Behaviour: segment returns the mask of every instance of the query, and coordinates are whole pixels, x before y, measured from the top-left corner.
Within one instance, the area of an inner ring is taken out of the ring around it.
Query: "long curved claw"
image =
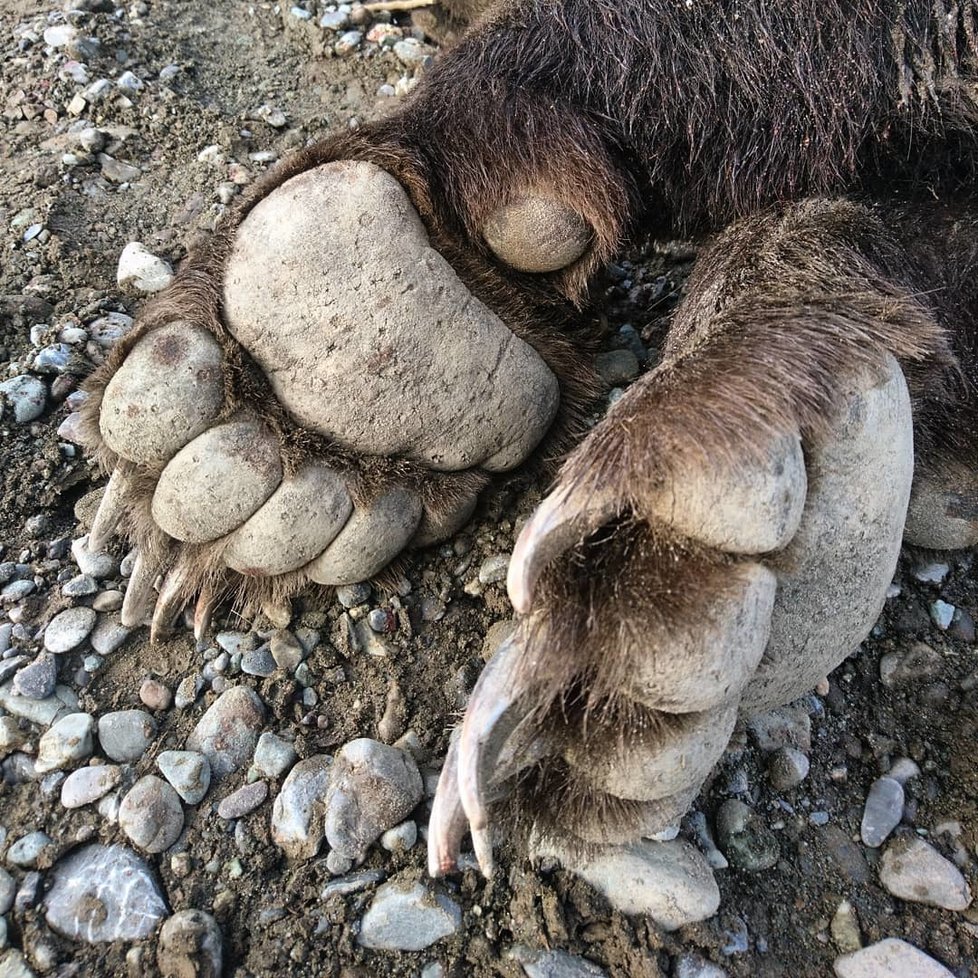
[[[436,879],[457,869],[461,848],[461,841],[469,827],[459,793],[458,776],[459,729],[452,734],[447,756],[439,778],[430,816],[428,832],[428,860],[429,874]]]
[[[150,629],[150,642],[154,643],[168,636],[172,631],[176,621],[186,603],[185,590],[188,576],[185,570],[178,566],[167,574],[163,582],[152,618]]]
[[[210,584],[205,584],[201,590],[195,605],[193,620],[193,631],[195,640],[199,643],[203,642],[210,627],[213,614],[220,602],[222,595]]]
[[[490,788],[498,771],[499,760],[510,737],[531,712],[517,680],[516,669],[523,648],[513,637],[502,644],[481,675],[470,698],[459,739],[457,787],[460,801],[469,824],[478,862],[484,875],[490,879],[494,870],[489,818]]]
[[[518,613],[526,614],[530,609],[537,582],[544,571],[554,560],[619,514],[621,510],[621,502],[611,494],[599,493],[588,496],[583,502],[576,498],[573,488],[560,488],[546,497],[523,528],[515,546],[507,574],[507,588],[511,602]]]
[[[145,624],[151,617],[155,600],[154,584],[162,569],[159,565],[147,559],[144,553],[137,552],[132,572],[123,601],[120,618],[122,626],[132,628]]]
[[[129,463],[122,461],[115,467],[93,521],[89,535],[88,546],[89,550],[94,553],[100,552],[110,540],[126,510],[126,503],[130,482],[130,476],[133,466]]]

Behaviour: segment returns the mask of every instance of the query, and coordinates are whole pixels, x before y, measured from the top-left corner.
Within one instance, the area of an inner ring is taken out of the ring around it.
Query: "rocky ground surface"
[[[493,491],[456,541],[418,556],[395,596],[356,585],[301,608],[288,631],[229,617],[202,650],[187,633],[157,647],[117,623],[129,567],[124,553],[89,554],[82,528],[101,477],[58,432],[80,381],[130,327],[140,295],[160,286],[192,241],[209,235],[228,202],[264,168],[314,137],[393,109],[434,51],[406,15],[304,3],[296,7],[222,0],[213,3],[10,0],[0,7],[0,223],[4,234],[0,287],[0,976],[118,976],[519,976],[535,978],[782,976],[966,976],[978,973],[978,911],[970,903],[978,875],[978,664],[973,617],[978,611],[973,555],[905,554],[874,634],[816,693],[740,731],[677,841],[637,848],[615,866],[593,866],[590,885],[562,870],[549,854],[530,861],[504,846],[497,878],[487,883],[472,869],[438,884],[425,876],[425,819],[447,738],[495,636],[511,614],[503,582],[515,531],[544,488],[516,480]],[[647,249],[607,271],[608,351],[601,360],[613,397],[648,364],[692,255],[674,246]],[[678,869],[709,863],[719,886],[719,914],[694,924],[718,896],[707,874],[691,881]]]

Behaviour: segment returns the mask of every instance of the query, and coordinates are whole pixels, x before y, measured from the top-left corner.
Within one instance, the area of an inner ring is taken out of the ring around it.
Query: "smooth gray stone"
[[[865,804],[861,825],[861,840],[867,847],[878,848],[902,820],[905,798],[903,786],[893,778],[884,776],[874,781],[870,788]]]
[[[457,931],[461,925],[461,911],[458,905],[446,895],[419,882],[411,883],[388,883],[379,888],[362,920],[357,942],[362,947],[384,950],[418,951]]]
[[[79,646],[90,634],[96,623],[96,613],[89,607],[73,607],[60,612],[49,622],[44,632],[44,646],[47,651],[57,654],[63,654]]]
[[[149,713],[141,710],[125,710],[104,714],[98,721],[98,739],[103,752],[111,759],[120,763],[134,762],[140,759],[155,739],[157,732],[157,723]]]
[[[157,758],[157,766],[166,779],[187,804],[196,805],[204,798],[210,785],[211,777],[210,765],[206,756],[198,751],[163,751]]]
[[[952,972],[926,954],[907,942],[896,938],[888,938],[850,954],[841,956],[834,961],[835,974],[840,978],[954,978]]]

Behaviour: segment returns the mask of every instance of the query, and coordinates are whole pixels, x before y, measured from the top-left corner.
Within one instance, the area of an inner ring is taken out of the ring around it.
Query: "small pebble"
[[[305,657],[306,651],[297,637],[287,630],[280,630],[273,633],[270,640],[270,652],[275,664],[281,669],[292,674]]]
[[[228,820],[240,818],[252,812],[266,800],[268,793],[268,785],[266,781],[261,780],[253,783],[244,785],[221,800],[217,809],[219,817]]]
[[[326,838],[333,849],[355,861],[362,859],[370,845],[380,837],[382,833],[400,823],[414,808],[423,797],[423,786],[418,766],[411,756],[395,748],[367,738],[360,738],[346,744],[335,756],[326,800],[325,821]]]
[[[81,768],[71,773],[61,785],[61,803],[65,808],[73,809],[95,802],[113,788],[120,784],[122,779],[122,769],[115,765],[100,765]]]
[[[13,685],[16,692],[23,696],[36,700],[45,700],[54,693],[57,679],[57,659],[50,653],[44,652],[39,654],[31,664],[20,669],[14,676]]]
[[[780,852],[776,838],[760,817],[748,805],[737,799],[729,799],[721,805],[716,817],[716,824],[720,848],[732,865],[750,872],[757,872],[772,868],[777,862]]]
[[[896,938],[887,938],[853,953],[837,958],[834,963],[836,978],[954,978],[952,972],[926,954],[907,942]]]
[[[390,852],[405,852],[409,850],[417,843],[418,834],[416,822],[408,820],[384,832],[380,837],[381,847]]]
[[[889,776],[884,776],[874,781],[867,796],[862,819],[860,832],[863,843],[870,848],[878,848],[901,821],[905,800],[903,786],[899,781]]]
[[[371,589],[369,585],[361,583],[343,586],[336,588],[336,596],[342,606],[347,609],[359,606],[369,600],[371,593]]]
[[[786,791],[797,786],[807,777],[810,767],[809,759],[803,752],[791,747],[781,747],[772,753],[768,760],[768,776],[772,787],[777,791]]]
[[[481,584],[487,585],[504,581],[506,577],[511,556],[507,554],[498,554],[486,558],[482,563],[478,572],[478,579]]]
[[[265,715],[264,705],[256,693],[244,686],[234,686],[220,695],[203,716],[187,740],[187,750],[197,750],[204,754],[210,763],[212,777],[219,780],[249,762],[252,758]]]
[[[947,630],[951,624],[956,610],[955,606],[939,599],[931,604],[929,609],[931,617],[935,625],[942,630]]]
[[[0,383],[0,405],[5,401],[10,407],[16,424],[26,424],[38,418],[43,412],[47,403],[48,391],[46,385],[41,381],[29,375],[19,375]]]
[[[272,676],[277,671],[278,666],[268,646],[266,645],[258,649],[243,653],[241,657],[241,669],[245,674],[266,678]]]
[[[154,775],[146,775],[138,780],[124,797],[119,809],[119,825],[133,843],[138,847],[150,853],[162,852],[175,843],[183,829],[184,821],[183,809],[176,791],[169,783]]]
[[[156,761],[158,769],[187,805],[196,805],[204,798],[210,785],[211,777],[210,765],[206,757],[197,751],[184,751],[168,750],[160,753]]]
[[[286,773],[296,763],[297,755],[292,743],[270,732],[264,732],[260,736],[254,753],[253,764],[256,770],[263,775],[270,778],[277,779]]]
[[[173,699],[173,694],[167,686],[153,678],[146,678],[140,686],[139,695],[142,703],[150,709],[159,710],[165,710],[169,708]]]
[[[160,931],[157,952],[157,964],[164,978],[221,978],[223,965],[223,943],[221,930],[215,919],[209,914],[197,909],[186,909],[178,911],[165,921]]]
[[[123,644],[131,633],[131,629],[127,629],[108,617],[101,617],[95,626],[89,639],[93,649],[99,654],[105,656],[112,654]]]
[[[326,755],[314,755],[299,761],[293,766],[273,804],[271,827],[272,839],[285,853],[290,860],[301,861],[313,858],[318,852],[324,838],[323,814],[333,759]]]
[[[119,561],[109,553],[92,553],[88,548],[88,536],[85,535],[72,541],[71,548],[72,556],[82,573],[87,574],[99,580],[114,576],[119,570]]]
[[[117,284],[122,288],[148,294],[160,291],[172,281],[173,271],[167,262],[151,253],[140,242],[130,242],[123,250],[120,256],[117,272]]]
[[[107,713],[98,719],[98,737],[103,752],[111,759],[120,763],[134,762],[140,759],[156,737],[157,731],[156,721],[149,713],[139,710],[127,710]]]
[[[85,713],[71,713],[56,722],[40,738],[35,768],[41,774],[75,765],[91,756],[93,748],[93,733],[95,724],[92,717]]]
[[[916,837],[903,837],[894,840],[884,852],[879,865],[880,881],[890,894],[905,900],[955,911],[965,910],[971,904],[971,892],[960,871],[926,842]]]
[[[175,708],[183,710],[194,704],[206,684],[200,673],[183,678],[177,686],[174,701]]]
[[[53,841],[44,831],[33,831],[19,838],[9,848],[6,855],[7,863],[22,869],[31,869],[36,868],[43,862],[45,856],[53,849]]]

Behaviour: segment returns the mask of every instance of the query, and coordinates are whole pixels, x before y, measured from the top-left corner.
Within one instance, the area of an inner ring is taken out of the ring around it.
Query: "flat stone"
[[[271,827],[272,839],[285,853],[290,860],[299,861],[311,859],[318,853],[325,834],[324,818],[327,792],[333,759],[325,755],[314,755],[295,763],[273,804]]]
[[[885,776],[874,781],[867,796],[861,823],[861,838],[864,844],[871,848],[878,848],[902,820],[905,799],[903,785],[891,777]]]
[[[161,752],[157,758],[157,766],[166,779],[187,804],[196,805],[203,799],[207,792],[211,781],[211,771],[207,756],[197,751],[171,751]]]
[[[457,931],[461,925],[461,911],[458,905],[446,895],[419,882],[405,883],[391,882],[379,888],[361,922],[357,943],[362,947],[384,950],[418,951]]]
[[[73,690],[61,684],[55,687],[55,695],[44,700],[35,700],[18,694],[10,682],[0,687],[0,706],[14,716],[26,719],[41,726],[51,726],[59,716],[78,710],[78,699]]]
[[[705,857],[692,845],[681,839],[668,842],[643,841],[628,845],[599,847],[590,855],[582,855],[570,849],[537,840],[532,847],[532,855],[539,858],[552,859],[584,879],[602,893],[612,906],[626,914],[648,915],[665,930],[674,930],[687,924],[709,918],[718,910],[720,899],[719,890]]]
[[[96,613],[89,607],[74,607],[58,613],[48,624],[44,632],[44,646],[47,651],[57,654],[63,654],[79,646],[90,634],[96,623]]]
[[[157,725],[153,717],[147,712],[140,710],[125,710],[105,714],[98,720],[98,732],[99,742],[103,752],[112,760],[123,763],[136,761],[140,759],[156,737]]]
[[[607,972],[592,962],[562,950],[539,951],[517,946],[512,949],[510,954],[521,966],[527,978],[607,978]]]
[[[676,958],[673,973],[673,978],[727,978],[727,972],[722,968],[710,962],[695,954],[683,954]]]
[[[367,738],[361,738],[344,745],[335,758],[326,800],[325,826],[326,838],[333,849],[355,861],[362,859],[370,845],[385,831],[403,821],[423,797],[423,783],[415,761],[411,756],[398,749]]]
[[[252,757],[265,715],[264,705],[256,693],[244,686],[234,686],[224,692],[205,713],[187,740],[187,749],[199,751],[205,755],[210,763],[211,773],[215,779],[219,780],[246,764]]]
[[[972,898],[970,889],[957,867],[920,838],[910,837],[895,839],[884,852],[879,867],[880,881],[890,894],[905,900],[955,911],[966,910]]]
[[[54,693],[57,677],[57,660],[51,653],[41,652],[33,662],[19,670],[13,678],[13,688],[19,695],[36,700],[45,700]]]
[[[131,629],[127,629],[109,617],[101,616],[98,621],[89,638],[92,648],[100,655],[109,655],[118,649],[125,641],[131,633]]]
[[[45,920],[54,931],[67,938],[88,943],[143,940],[153,934],[168,912],[158,881],[148,864],[125,846],[92,844],[75,850],[55,864],[49,876],[51,885],[45,897]]]
[[[115,765],[100,765],[81,768],[71,773],[61,785],[61,803],[65,808],[73,809],[95,802],[122,782],[122,769]]]
[[[170,784],[155,775],[146,775],[136,782],[122,800],[119,810],[119,825],[134,844],[150,853],[158,853],[167,849],[177,841],[184,826],[184,815],[178,794]]]
[[[15,879],[7,870],[0,867],[0,917],[6,915],[14,905],[14,901],[17,889],[17,884]]]
[[[87,713],[71,713],[55,722],[40,738],[35,768],[38,773],[45,773],[74,765],[90,757],[93,750],[94,719]]]
[[[634,353],[629,350],[619,349],[600,354],[595,359],[595,366],[605,383],[611,387],[619,387],[636,379],[640,371],[640,364]]]
[[[905,941],[894,938],[887,938],[853,953],[839,957],[834,962],[835,974],[840,978],[954,978],[953,973],[931,957]]]
[[[219,817],[228,820],[240,818],[250,813],[260,806],[266,799],[268,795],[268,785],[266,781],[261,780],[243,786],[221,800],[217,810]]]

